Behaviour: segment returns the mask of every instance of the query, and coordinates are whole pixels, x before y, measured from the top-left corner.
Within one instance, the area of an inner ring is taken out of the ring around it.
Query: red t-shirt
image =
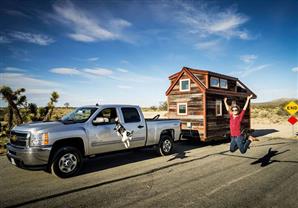
[[[245,110],[242,110],[240,114],[238,116],[234,117],[232,113],[230,113],[230,132],[231,136],[240,136],[241,134],[241,123],[243,119],[245,112]]]

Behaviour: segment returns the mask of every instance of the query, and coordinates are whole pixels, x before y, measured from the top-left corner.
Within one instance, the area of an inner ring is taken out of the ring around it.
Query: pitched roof
[[[184,73],[188,75],[192,81],[196,83],[199,88],[203,91],[207,90],[206,89],[206,87],[198,78],[197,79],[194,75],[188,68],[184,67],[183,67],[181,71],[175,74],[176,75],[172,78],[176,78],[175,79],[172,83],[171,85],[166,92],[166,95],[168,95],[179,80]]]
[[[225,75],[205,70],[197,69],[192,69],[187,67],[183,67],[181,71],[169,76],[169,79],[173,81],[169,88],[167,89],[166,93],[167,97],[171,91],[180,79],[181,77],[184,73],[188,75],[192,81],[196,83],[199,88],[204,92],[207,92],[217,94],[222,94],[224,95],[229,94],[233,96],[246,96],[249,94],[253,94],[253,98],[257,97],[255,93],[254,93],[245,85],[237,78],[230,76]],[[217,90],[219,89],[208,88],[208,86],[205,86],[203,82],[198,78],[194,75],[197,74],[201,74],[217,76],[218,77],[236,81],[241,85],[246,88],[249,93],[227,91]]]

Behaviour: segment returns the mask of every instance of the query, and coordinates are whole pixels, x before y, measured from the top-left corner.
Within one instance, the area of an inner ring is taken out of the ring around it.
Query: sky
[[[228,0],[224,1],[165,1],[149,0],[139,1],[135,0],[77,1],[66,0],[56,1],[32,1],[0,0],[0,85],[7,85],[14,89],[25,87],[28,101],[43,106],[47,104],[51,91],[57,91],[60,95],[58,106],[63,106],[67,101],[72,106],[113,103],[136,104],[143,106],[157,105],[166,99],[165,92],[169,86],[168,76],[181,70],[183,66],[198,69],[208,70],[237,77],[259,96],[254,102],[263,102],[281,98],[298,98],[298,1],[292,0],[269,1],[265,0],[255,1]],[[1,99],[1,107],[7,104]]]

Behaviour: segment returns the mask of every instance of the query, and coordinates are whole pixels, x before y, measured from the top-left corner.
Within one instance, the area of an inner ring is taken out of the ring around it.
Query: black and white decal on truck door
[[[132,131],[126,130],[124,126],[120,123],[118,117],[115,122],[116,124],[116,129],[115,127],[118,136],[121,136],[122,138],[121,140],[126,148],[129,148],[130,144],[131,139],[132,141],[133,133],[135,131]]]
[[[141,112],[139,112],[138,108],[134,107],[121,107],[121,111],[122,119],[120,119],[121,123],[121,124],[129,133],[133,133],[133,137],[132,134],[127,141],[129,141],[129,148],[143,147],[145,145],[146,141],[146,124],[144,119],[141,115]]]

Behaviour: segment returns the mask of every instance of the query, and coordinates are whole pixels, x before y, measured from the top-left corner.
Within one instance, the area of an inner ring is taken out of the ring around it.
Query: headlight
[[[35,146],[48,145],[49,141],[48,137],[48,133],[32,133],[30,139],[30,146]]]

